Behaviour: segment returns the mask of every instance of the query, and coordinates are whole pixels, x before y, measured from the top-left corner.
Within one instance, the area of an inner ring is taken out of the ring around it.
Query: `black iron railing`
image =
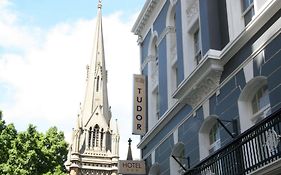
[[[263,120],[248,130],[236,137],[232,142],[221,148],[212,155],[208,157],[202,161],[197,165],[188,170],[184,175],[241,175],[250,173],[271,163],[281,158],[281,143],[279,143],[280,139],[281,129],[281,109],[267,117]]]

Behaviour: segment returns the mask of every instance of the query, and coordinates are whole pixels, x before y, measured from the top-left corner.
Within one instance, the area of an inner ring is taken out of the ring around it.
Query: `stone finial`
[[[102,1],[100,0],[99,0],[98,7],[100,10],[102,6]]]

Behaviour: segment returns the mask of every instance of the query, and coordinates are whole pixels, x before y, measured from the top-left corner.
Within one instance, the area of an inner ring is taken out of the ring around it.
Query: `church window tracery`
[[[94,128],[93,139],[93,145],[94,147],[98,147],[99,139],[99,126],[97,125],[96,124]]]
[[[104,131],[103,127],[101,130],[100,146],[102,149],[103,143],[103,139],[104,135],[103,137]]]
[[[90,127],[89,132],[88,146],[89,148],[91,145],[91,137],[92,131],[92,127]]]

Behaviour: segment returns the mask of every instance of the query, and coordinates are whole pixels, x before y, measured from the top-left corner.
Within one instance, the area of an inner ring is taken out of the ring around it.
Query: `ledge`
[[[190,105],[193,109],[197,107],[205,98],[207,96],[214,90],[219,86],[220,78],[223,70],[223,66],[220,63],[219,57],[220,57],[221,52],[219,51],[213,50],[209,50],[198,67],[190,74],[188,78],[183,81],[173,95],[173,99],[174,98],[178,99],[180,103],[184,103]]]

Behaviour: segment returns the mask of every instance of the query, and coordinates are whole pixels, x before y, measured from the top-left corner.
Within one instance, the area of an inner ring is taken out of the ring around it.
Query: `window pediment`
[[[193,72],[192,74],[181,83],[176,91],[173,95],[174,98],[178,99],[181,103],[185,103],[189,105],[194,109],[196,107],[214,90],[219,86],[220,78],[223,70],[223,66],[220,63],[219,56],[221,52],[213,50],[209,50],[204,59]]]

